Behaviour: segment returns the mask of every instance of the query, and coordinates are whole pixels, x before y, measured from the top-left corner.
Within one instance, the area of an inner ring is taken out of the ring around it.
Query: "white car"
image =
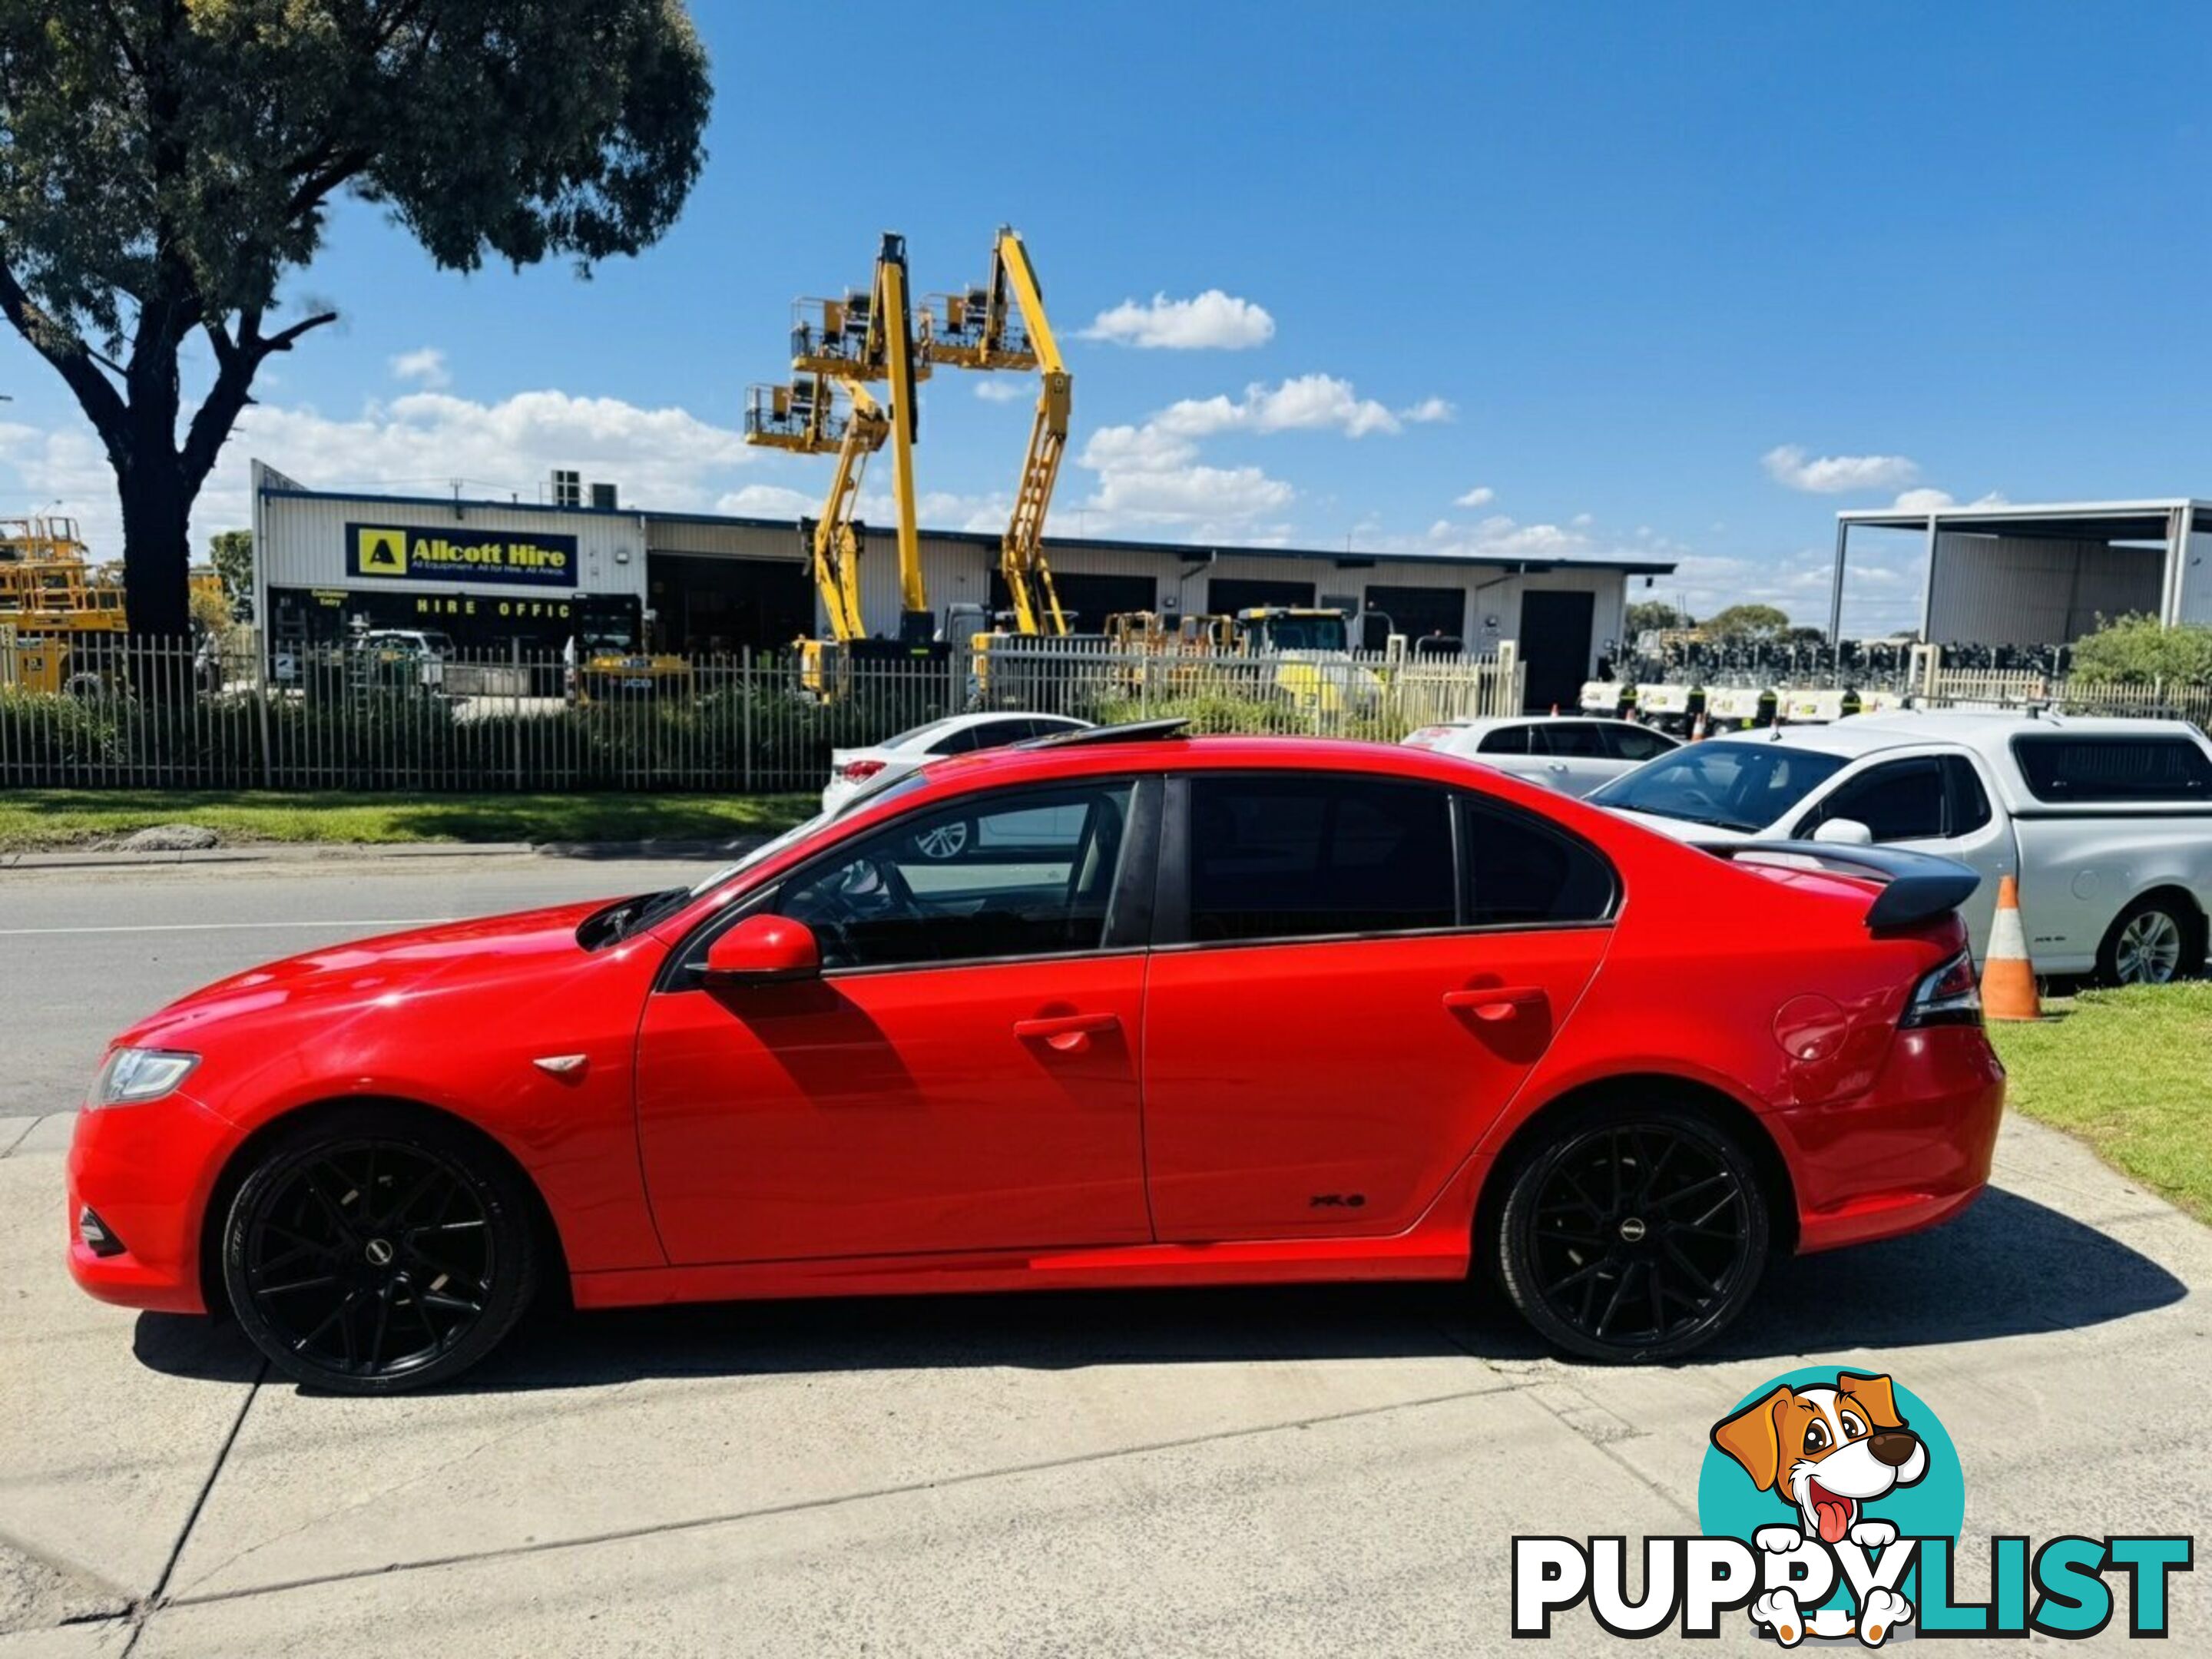
[[[884,781],[915,769],[936,758],[1002,746],[1031,738],[1090,728],[1093,723],[1067,716],[1012,712],[997,712],[951,716],[902,732],[874,746],[831,751],[831,776],[821,796],[824,812],[834,812],[861,787]]]
[[[2031,958],[2039,971],[2157,983],[2203,969],[2212,899],[2212,743],[2193,725],[2172,720],[1902,711],[1847,719],[1832,726],[1786,727],[1688,745],[1606,786],[1590,801],[1680,839],[1701,842],[1807,840],[1894,845],[1959,859],[1983,874],[1983,884],[1964,908],[1977,957],[1985,950],[2000,877],[2015,875]]]
[[[1646,725],[1626,720],[1565,716],[1528,716],[1456,720],[1421,727],[1402,740],[1407,744],[1467,757],[1523,779],[1578,797],[1679,746],[1678,740]]]

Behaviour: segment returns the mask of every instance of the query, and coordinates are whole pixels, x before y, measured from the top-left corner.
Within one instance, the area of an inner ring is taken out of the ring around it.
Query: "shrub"
[[[2098,629],[2075,646],[2072,661],[2073,678],[2087,684],[2212,685],[2212,627],[2190,623],[2166,629],[2155,617],[2139,614],[2100,620]]]

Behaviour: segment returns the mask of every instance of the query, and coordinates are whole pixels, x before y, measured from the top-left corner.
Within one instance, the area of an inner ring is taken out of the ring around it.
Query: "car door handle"
[[[1059,1053],[1081,1053],[1089,1047],[1091,1035],[1118,1029],[1120,1022],[1117,1015],[1109,1012],[1038,1017],[1014,1021],[1012,1030],[1022,1040],[1041,1039]]]
[[[1555,773],[1565,773],[1569,769],[1565,763],[1555,761],[1548,763],[1547,769]]]
[[[1444,993],[1442,1002],[1447,1009],[1468,1012],[1477,1019],[1493,1023],[1515,1019],[1523,1008],[1541,1008],[1547,1001],[1547,993],[1540,987],[1506,987],[1463,989]]]

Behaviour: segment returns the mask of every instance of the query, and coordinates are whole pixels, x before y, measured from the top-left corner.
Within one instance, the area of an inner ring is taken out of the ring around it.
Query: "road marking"
[[[68,927],[0,929],[0,937],[123,933],[157,932],[237,930],[248,931],[294,927],[339,929],[356,927],[385,927],[436,925],[459,920],[452,917],[328,920],[288,920],[246,922],[124,925]]]

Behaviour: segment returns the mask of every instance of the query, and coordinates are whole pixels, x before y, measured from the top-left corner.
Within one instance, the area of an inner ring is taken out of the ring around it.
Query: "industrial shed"
[[[607,490],[596,506],[340,493],[313,489],[257,460],[252,468],[259,615],[272,641],[331,640],[356,628],[437,627],[465,649],[558,650],[574,633],[637,638],[649,627],[655,647],[694,654],[780,647],[823,624],[797,521],[617,507]],[[1333,606],[1366,618],[1369,629],[1460,641],[1474,654],[1517,641],[1531,706],[1571,703],[1621,631],[1631,581],[1672,574],[1668,562],[1527,560],[1054,537],[1046,545],[1059,594],[1079,630],[1095,630],[1115,611],[1216,614],[1261,605]],[[1004,606],[996,534],[924,529],[920,536],[923,574],[933,605]],[[894,637],[900,613],[895,535],[890,526],[864,526],[860,611],[871,632]]]
[[[2212,622],[2212,502],[2190,498],[2027,506],[1980,506],[1917,511],[1848,511],[1838,514],[1831,600],[1830,635],[1838,637],[1854,536],[1863,550],[1869,533],[1904,532],[1921,537],[1927,550],[1919,632],[1923,641],[2029,647],[2070,643],[2096,628],[2098,617],[2137,613],[2158,617],[2165,624]]]

